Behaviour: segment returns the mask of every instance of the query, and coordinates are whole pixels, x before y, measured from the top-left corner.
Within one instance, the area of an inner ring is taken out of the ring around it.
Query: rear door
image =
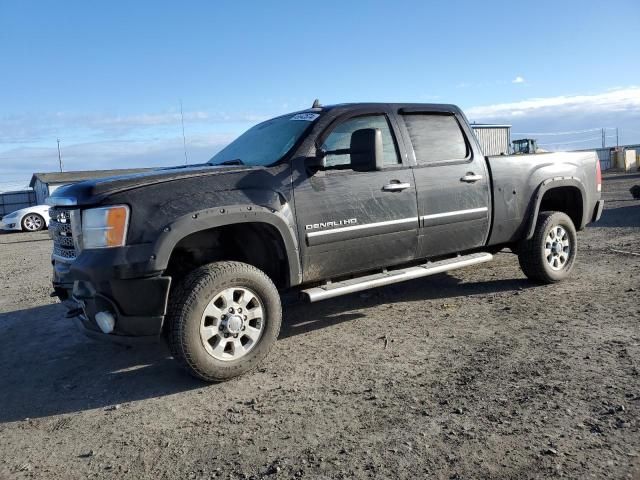
[[[404,156],[398,133],[387,112],[362,110],[340,117],[318,136],[316,143],[326,151],[348,149],[352,132],[365,128],[379,128],[382,132],[385,162],[382,171],[354,171],[350,166],[350,154],[327,155],[326,159],[327,167],[322,170],[309,168],[312,158],[298,158],[294,178],[294,195],[304,282],[319,280],[406,262],[414,258],[416,252],[418,223],[416,192],[412,172]]]
[[[449,111],[425,111],[404,109],[399,111],[399,122],[415,159],[414,174],[416,185],[420,223],[417,258],[426,258],[473,249],[485,244],[489,232],[491,215],[490,183],[485,159],[467,128],[464,119]]]

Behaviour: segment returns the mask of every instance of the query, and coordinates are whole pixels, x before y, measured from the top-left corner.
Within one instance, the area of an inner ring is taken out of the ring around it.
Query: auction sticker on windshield
[[[289,120],[315,121],[314,120],[319,117],[319,114],[313,113],[300,113],[295,115]]]

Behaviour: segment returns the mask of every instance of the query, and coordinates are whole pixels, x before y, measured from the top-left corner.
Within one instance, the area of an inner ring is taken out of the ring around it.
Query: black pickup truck
[[[493,254],[507,247],[517,253],[523,272],[535,282],[556,282],[569,275],[578,254],[576,231],[599,219],[602,211],[600,167],[594,152],[485,157],[463,113],[456,106],[425,104],[348,104],[321,107],[315,102],[313,108],[273,118],[250,129],[204,164],[165,169],[80,183],[60,188],[50,197],[54,293],[71,308],[68,313],[88,334],[124,341],[166,338],[176,359],[198,377],[210,381],[229,379],[252,368],[266,356],[280,333],[282,293],[294,291],[311,302],[490,261]]]

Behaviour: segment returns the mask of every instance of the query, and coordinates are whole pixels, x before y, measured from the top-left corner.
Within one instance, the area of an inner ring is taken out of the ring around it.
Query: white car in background
[[[48,227],[49,223],[49,205],[36,205],[15,211],[3,216],[0,220],[0,230],[27,231],[33,232],[41,230]]]

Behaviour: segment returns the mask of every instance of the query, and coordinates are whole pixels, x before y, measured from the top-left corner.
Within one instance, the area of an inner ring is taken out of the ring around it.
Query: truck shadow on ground
[[[185,374],[171,358],[164,344],[143,345],[132,347],[90,340],[77,330],[71,320],[64,318],[65,308],[56,303],[0,315],[0,336],[3,340],[0,352],[0,406],[0,422],[5,422],[80,411],[149,398],[159,397],[201,387],[205,384]]]
[[[625,182],[636,179],[640,179],[640,173],[618,173],[616,174],[603,174],[603,179],[606,183],[617,182]]]
[[[640,227],[640,204],[608,209],[604,209],[602,216],[598,222],[591,225],[596,228],[603,227],[615,228],[636,227]]]
[[[65,307],[55,304],[0,314],[0,336],[3,340],[0,352],[0,423],[82,411],[164,396],[201,388],[217,388],[188,376],[171,358],[167,348],[162,343],[132,347],[90,340],[76,330],[71,321],[64,318]],[[293,305],[285,308],[285,318],[280,338],[287,338],[366,316],[354,310],[385,304],[471,295],[480,295],[526,288],[534,285],[523,279],[499,280],[462,284],[455,278],[444,273],[430,278],[416,280],[315,304]]]
[[[459,279],[446,273],[425,278],[409,281],[319,302],[313,304],[297,303],[286,308],[280,339],[286,338],[305,333],[318,329],[329,327],[345,322],[365,317],[365,313],[352,311],[360,309],[395,303],[453,298],[462,296],[483,295],[502,292],[514,291],[537,286],[526,279],[503,279],[465,283],[461,283]]]

